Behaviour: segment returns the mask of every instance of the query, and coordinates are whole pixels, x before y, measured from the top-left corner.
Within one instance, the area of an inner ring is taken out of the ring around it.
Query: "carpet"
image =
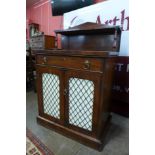
[[[50,151],[47,147],[47,146],[42,143],[39,138],[34,135],[29,129],[26,129],[26,155],[54,155],[53,152]]]

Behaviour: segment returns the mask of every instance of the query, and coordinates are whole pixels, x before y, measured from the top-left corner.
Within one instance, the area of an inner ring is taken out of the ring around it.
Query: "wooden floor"
[[[112,113],[112,123],[109,131],[106,138],[106,144],[102,152],[99,152],[83,145],[75,141],[65,137],[51,130],[47,129],[40,125],[36,123],[37,109],[37,94],[32,91],[28,92],[27,93],[27,98],[26,115],[27,113],[26,119],[27,117],[26,124],[27,128],[28,128],[38,137],[39,137],[42,142],[56,155],[128,155],[129,153],[129,122],[128,118],[123,117],[116,114]]]

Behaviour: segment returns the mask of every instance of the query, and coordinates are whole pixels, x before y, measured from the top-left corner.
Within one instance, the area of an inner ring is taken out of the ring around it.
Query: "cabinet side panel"
[[[109,58],[105,59],[104,63],[105,69],[103,73],[102,82],[101,100],[100,105],[100,110],[99,114],[100,114],[99,118],[101,119],[99,119],[98,136],[101,137],[103,133],[102,131],[103,131],[107,121],[110,115],[110,103],[112,87],[112,83],[114,68],[114,64],[115,58]]]

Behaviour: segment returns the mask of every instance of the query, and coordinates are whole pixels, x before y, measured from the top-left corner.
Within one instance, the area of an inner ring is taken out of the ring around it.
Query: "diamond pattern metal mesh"
[[[56,75],[47,73],[43,73],[42,76],[42,80],[43,96],[43,101],[44,113],[45,113],[52,116],[53,117],[60,119],[60,94],[59,77]]]
[[[90,131],[92,130],[92,116],[93,110],[94,92],[94,85],[92,81],[82,79],[74,78],[70,78],[69,81],[69,123],[73,125],[77,126]]]

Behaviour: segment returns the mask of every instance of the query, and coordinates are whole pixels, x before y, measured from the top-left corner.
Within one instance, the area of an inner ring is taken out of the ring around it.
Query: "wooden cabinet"
[[[102,138],[104,132],[102,132],[103,128],[106,132],[106,128],[109,122],[110,116],[108,109],[109,109],[108,102],[110,91],[111,80],[110,80],[113,69],[113,62],[114,58],[108,56],[108,53],[103,53],[103,57],[95,58],[91,55],[82,54],[77,56],[73,55],[66,51],[54,51],[58,54],[51,53],[53,52],[48,53],[48,51],[43,51],[43,53],[38,53],[36,57],[37,82],[38,90],[39,111],[38,122],[39,122],[46,126],[51,127],[61,133],[80,141],[81,142],[96,149],[102,149]],[[68,54],[66,57],[62,56],[62,53]],[[89,63],[89,68],[85,63]]]
[[[111,117],[109,109],[110,107],[109,101],[111,92],[111,87],[114,68],[114,62],[117,56],[113,56],[115,52],[120,46],[116,44],[120,38],[116,39],[116,32],[114,31],[120,32],[118,28],[113,27],[104,31],[100,26],[101,32],[106,32],[106,38],[108,38],[107,32],[111,34],[109,40],[113,38],[113,42],[112,46],[114,46],[115,50],[111,47],[114,53],[112,54],[108,51],[101,51],[69,49],[71,45],[67,40],[66,45],[62,50],[55,49],[51,50],[36,50],[36,60],[37,82],[38,104],[39,113],[37,119],[38,123],[42,124],[44,126],[54,130],[66,136],[74,139],[82,143],[95,149],[100,150],[103,148],[103,141],[109,125]],[[94,34],[96,31],[96,29],[82,31],[81,30],[76,32],[70,30],[66,31],[67,30],[62,31],[61,34],[65,34],[72,36],[78,33],[87,34],[87,33]],[[96,44],[94,44],[92,48],[95,48]],[[106,47],[110,48],[110,44],[105,47]],[[101,48],[103,45],[97,47]],[[113,37],[111,35],[113,32]]]
[[[30,45],[32,50],[39,49],[50,49],[55,48],[55,37],[53,36],[44,35],[40,35],[38,36],[32,36],[30,40]]]

